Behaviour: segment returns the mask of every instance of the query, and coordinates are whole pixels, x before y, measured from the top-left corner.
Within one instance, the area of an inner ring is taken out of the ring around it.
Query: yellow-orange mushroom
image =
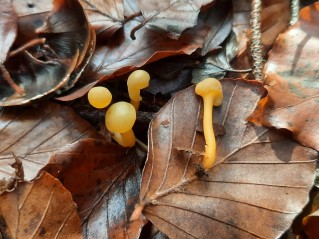
[[[128,91],[129,96],[131,100],[131,102],[130,102],[134,107],[137,112],[138,109],[142,98],[140,95],[140,90],[145,88],[149,86],[150,76],[146,71],[142,70],[136,70],[130,74],[127,81]]]
[[[114,134],[113,139],[119,144],[124,147],[130,147],[134,146],[136,141],[134,133],[132,128],[136,120],[136,111],[132,104],[125,102],[121,101],[114,104],[110,106],[106,113],[105,118],[105,124],[108,130]]]
[[[101,86],[96,86],[98,87],[93,87],[88,93],[88,100],[91,105],[96,108],[101,109],[106,107],[111,103],[112,99],[112,95],[110,91],[106,88]]]
[[[219,81],[213,78],[207,78],[196,85],[195,89],[195,93],[203,98],[204,109],[203,118],[203,128],[205,140],[206,141],[204,158],[202,164],[203,167],[206,171],[212,168],[216,158],[216,144],[214,132],[213,127],[213,106],[217,106],[221,105],[223,98],[222,87]]]

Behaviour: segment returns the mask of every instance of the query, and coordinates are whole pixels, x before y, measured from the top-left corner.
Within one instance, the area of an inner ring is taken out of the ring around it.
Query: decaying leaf
[[[17,16],[11,4],[11,0],[1,0],[0,3],[1,4],[0,17],[0,64],[4,63],[7,57],[7,55],[16,37],[17,31]]]
[[[300,21],[279,37],[270,53],[268,62],[265,67],[265,73],[266,77],[265,81],[266,87],[269,93],[267,97],[261,100],[256,110],[250,118],[252,122],[268,126],[272,126],[278,128],[286,128],[293,132],[294,138],[302,144],[319,150],[319,130],[318,126],[319,120],[319,110],[318,97],[319,89],[318,80],[319,62],[317,59],[319,51],[317,50],[319,43],[319,2],[313,5],[305,8],[301,11]]]
[[[144,223],[143,221],[135,222],[135,225],[130,225],[129,218],[138,200],[138,194],[140,182],[140,171],[134,150],[126,150],[119,146],[114,144],[106,143],[105,141],[93,139],[86,139],[77,142],[66,147],[57,152],[51,159],[49,163],[44,169],[58,178],[71,193],[75,202],[78,206],[78,210],[82,223],[82,230],[84,238],[137,238]]]
[[[201,55],[205,55],[209,52],[219,47],[224,41],[231,32],[232,26],[232,5],[230,0],[218,0],[214,5],[209,11],[203,11],[200,16],[199,21],[202,21],[210,27],[210,29],[206,37],[204,45],[201,51]]]
[[[15,162],[14,155],[22,161],[24,172],[25,180],[29,181],[37,175],[39,170],[43,168],[49,160],[52,154],[68,144],[83,138],[92,137],[99,137],[93,127],[83,120],[68,107],[45,102],[37,107],[23,108],[16,107],[11,109],[5,108],[0,117],[0,136],[1,140],[0,149],[0,178],[10,178],[14,170],[10,165]]]
[[[237,55],[238,51],[238,43],[235,34],[232,32],[221,47],[221,49],[217,49],[211,53],[207,54],[202,64],[198,67],[193,70],[192,75],[192,83],[195,84],[201,81],[206,78],[211,77],[219,79],[224,78],[225,74],[229,71],[234,72],[241,72],[246,70],[237,70],[233,69],[230,65],[230,61]]]
[[[200,176],[200,165],[203,155],[205,142],[201,130],[201,98],[194,93],[194,87],[189,88],[175,95],[160,111],[151,123],[149,133],[149,149],[148,158],[143,173],[140,197],[140,207],[144,208],[143,213],[154,225],[171,238],[208,238],[226,239],[231,238],[277,238],[290,227],[293,220],[303,208],[308,200],[308,193],[314,182],[317,151],[301,146],[277,131],[247,123],[245,119],[253,111],[264,90],[259,82],[239,80],[222,80],[224,98],[222,106],[214,108],[214,123],[225,129],[225,133],[217,138],[217,161],[207,175]]]
[[[319,193],[317,192],[314,197],[312,201],[311,209],[311,213],[302,219],[302,228],[303,230],[306,234],[308,239],[315,239],[319,238],[319,226],[318,228],[319,222]]]
[[[168,36],[174,39],[178,39],[181,35],[183,31],[196,25],[199,12],[201,7],[207,5],[215,0],[197,0],[193,1],[181,0],[165,0],[161,1],[153,0],[137,0],[137,3],[145,19],[144,25],[148,28],[155,31],[162,31],[168,33]]]
[[[57,179],[46,173],[44,173],[40,178],[31,183],[20,183],[15,191],[0,195],[0,216],[1,220],[0,229],[0,234],[1,238],[63,238],[78,239],[82,238],[80,228],[80,219],[76,212],[76,205],[72,200],[71,194],[67,191]]]
[[[110,37],[118,30],[123,27],[124,21],[124,5],[123,0],[108,1],[104,0],[80,0],[80,2],[88,16],[89,21],[92,26],[95,30],[99,38],[106,39]]]
[[[83,80],[76,90],[64,97],[58,98],[61,100],[71,100],[82,96],[97,83],[111,78],[117,76],[122,75],[146,64],[169,56],[193,53],[196,49],[202,47],[208,29],[204,27],[195,28],[186,32],[177,40],[171,39],[163,35],[149,30],[145,28],[140,29],[136,34],[136,40],[131,39],[130,34],[133,28],[139,24],[139,20],[135,19],[128,22],[124,26],[124,35],[119,35],[110,41],[106,45],[98,46],[90,62],[88,71],[81,77]]]
[[[18,34],[17,38],[20,43],[16,46],[15,53],[11,52],[10,58],[5,62],[15,84],[24,90],[24,94],[14,91],[9,84],[2,83],[0,87],[0,105],[5,106],[23,104],[48,94],[62,87],[69,88],[68,82],[71,72],[80,66],[84,67],[87,63],[81,66],[82,60],[93,54],[91,40],[94,41],[90,28],[81,5],[76,0],[63,0],[65,1],[54,0],[54,10],[50,13],[40,13],[30,17],[29,20],[19,25],[18,33],[25,31],[28,34]],[[71,87],[74,83],[79,75],[77,73],[72,79]],[[37,42],[33,45],[28,41],[23,43],[21,39],[26,40]],[[23,16],[23,19],[29,19]],[[45,25],[38,25],[42,23]],[[35,39],[28,39],[33,37]],[[0,80],[3,80],[1,76]]]

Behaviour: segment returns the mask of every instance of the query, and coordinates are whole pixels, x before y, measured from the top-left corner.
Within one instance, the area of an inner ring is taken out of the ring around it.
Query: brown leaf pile
[[[251,1],[215,0],[50,0],[36,1],[0,0],[0,199],[0,238],[112,238],[145,239],[176,238],[248,239],[253,238],[318,239],[318,108],[317,104],[319,4],[315,3],[301,10],[300,21],[289,28],[291,0],[262,0],[261,25],[262,52],[265,58],[264,83],[254,80],[250,69],[253,64],[249,47],[252,39],[250,27]],[[137,143],[133,148],[124,148],[112,141],[112,133],[105,128],[106,109],[93,109],[85,95],[96,83],[108,87],[112,95],[112,104],[119,101],[129,101],[126,78],[135,68],[142,68],[151,75],[150,87],[141,91],[142,101],[136,114],[137,120],[133,128]],[[204,170],[202,164],[206,144],[203,129],[203,99],[195,94],[193,85],[208,77],[218,78],[222,84],[224,97],[222,105],[213,109],[213,124],[217,146],[216,162],[210,170]]]

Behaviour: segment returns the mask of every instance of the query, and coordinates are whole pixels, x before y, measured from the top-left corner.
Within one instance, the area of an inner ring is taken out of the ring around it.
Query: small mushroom
[[[205,148],[205,153],[204,158],[202,164],[203,168],[207,171],[207,170],[211,169],[215,161],[216,155],[216,144],[214,132],[213,127],[213,106],[220,106],[222,102],[223,98],[222,87],[219,81],[213,78],[207,78],[196,85],[195,90],[196,94],[203,98],[204,107],[203,124],[204,135],[206,143]]]
[[[110,106],[106,113],[105,118],[105,123],[107,128],[110,132],[114,134],[113,139],[119,144],[124,147],[130,147],[134,146],[136,141],[134,133],[132,128],[136,120],[136,111],[132,104],[126,102],[120,101]]]
[[[112,95],[110,91],[107,88],[100,86],[96,87],[93,87],[88,93],[88,100],[91,105],[96,108],[101,109],[106,107],[111,103],[112,99]]]
[[[131,100],[131,102],[130,102],[134,107],[137,112],[138,109],[142,98],[140,95],[140,90],[145,88],[149,86],[150,76],[146,71],[142,70],[136,70],[130,74],[127,81],[128,91],[129,96]]]

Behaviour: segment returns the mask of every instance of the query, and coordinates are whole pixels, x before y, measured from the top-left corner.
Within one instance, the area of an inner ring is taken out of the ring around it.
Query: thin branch
[[[254,63],[253,64],[253,72],[255,79],[260,80],[262,81],[263,77],[262,68],[263,70],[262,44],[261,46],[261,0],[252,0],[251,11],[251,18],[250,22],[252,31],[252,35],[251,52]]]

